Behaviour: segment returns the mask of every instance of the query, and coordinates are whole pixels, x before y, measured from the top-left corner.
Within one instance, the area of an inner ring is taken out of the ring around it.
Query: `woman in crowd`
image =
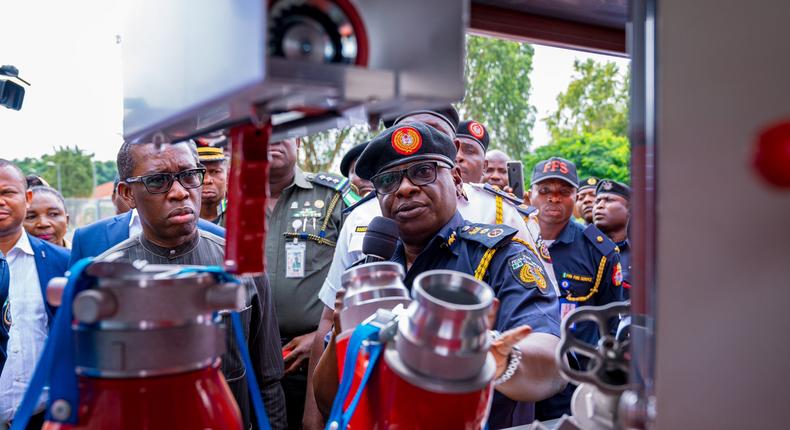
[[[69,215],[66,211],[64,198],[58,191],[50,187],[44,186],[33,186],[30,190],[33,194],[32,199],[28,207],[24,225],[25,229],[29,234],[38,238],[69,249],[71,245],[65,238],[69,219]]]

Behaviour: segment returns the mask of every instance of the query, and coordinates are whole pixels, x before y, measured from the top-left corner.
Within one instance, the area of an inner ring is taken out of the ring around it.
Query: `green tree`
[[[457,106],[462,119],[472,119],[480,122],[488,128],[492,148],[499,148],[517,159],[527,154],[531,141],[531,132],[535,119],[535,108],[529,104],[531,85],[529,75],[532,70],[533,48],[529,44],[481,36],[467,35],[466,42],[465,76],[466,84],[465,98]]]
[[[303,170],[310,172],[317,172],[322,171],[327,172],[336,171],[344,153],[353,146],[370,139],[377,134],[378,130],[371,131],[367,125],[359,125],[340,129],[333,129],[310,136],[301,139],[301,147],[299,152],[298,163]]]
[[[629,167],[630,153],[630,147],[627,137],[619,136],[606,128],[592,133],[585,132],[577,135],[557,138],[550,144],[536,148],[534,152],[526,155],[523,159],[525,171],[531,173],[532,169],[537,162],[554,156],[558,156],[573,161],[576,165],[579,178],[591,176],[616,180],[625,183],[630,183],[630,171]]]
[[[554,140],[563,137],[575,136],[607,129],[612,131],[615,136],[627,136],[628,98],[629,75],[621,72],[615,62],[602,63],[589,59],[584,62],[577,60],[574,63],[575,74],[566,91],[557,96],[558,107],[556,111],[544,120]]]
[[[54,154],[47,154],[38,159],[27,158],[13,161],[27,174],[36,174],[42,177],[54,188],[58,188],[58,169],[60,173],[60,188],[64,197],[90,197],[93,191],[93,173],[91,165],[93,154],[87,153],[77,147],[62,146],[57,148]]]
[[[112,182],[117,174],[117,169],[115,161],[93,161],[96,169],[96,181],[97,185],[108,182]]]

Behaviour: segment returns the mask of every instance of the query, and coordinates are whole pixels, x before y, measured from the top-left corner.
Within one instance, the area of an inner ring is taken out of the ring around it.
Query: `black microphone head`
[[[378,216],[373,218],[367,227],[362,246],[362,251],[365,255],[378,257],[384,260],[388,260],[393,256],[399,236],[399,230],[396,222],[388,218]]]

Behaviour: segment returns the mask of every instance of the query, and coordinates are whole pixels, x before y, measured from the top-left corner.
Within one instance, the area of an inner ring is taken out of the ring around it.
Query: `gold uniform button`
[[[602,243],[604,241],[603,237],[599,235],[596,239],[598,243]]]

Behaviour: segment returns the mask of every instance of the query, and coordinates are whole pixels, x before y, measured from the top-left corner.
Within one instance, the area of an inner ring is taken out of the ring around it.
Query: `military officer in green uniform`
[[[266,268],[274,298],[283,348],[285,374],[282,385],[285,392],[289,429],[301,429],[305,407],[309,354],[323,307],[317,295],[331,264],[338,235],[342,225],[342,211],[348,203],[359,198],[350,191],[348,179],[341,176],[327,173],[305,173],[296,165],[299,142],[296,138],[270,144],[269,149],[270,166],[269,183],[270,195],[267,206]],[[310,395],[308,403],[315,403]]]

